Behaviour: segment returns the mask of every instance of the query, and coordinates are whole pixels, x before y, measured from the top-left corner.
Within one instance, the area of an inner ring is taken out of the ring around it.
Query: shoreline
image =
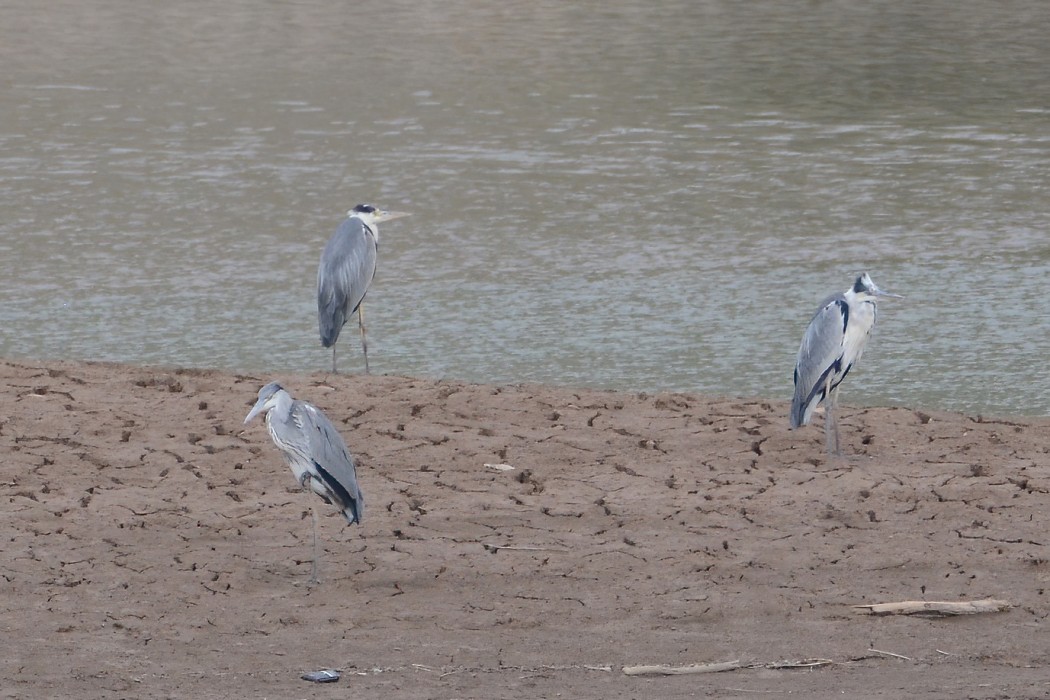
[[[0,673],[16,695],[100,698],[116,695],[289,696],[317,690],[298,675],[325,667],[344,670],[335,692],[405,698],[441,696],[687,697],[734,687],[807,696],[959,697],[980,682],[1010,696],[1044,687],[1045,651],[1027,642],[1049,615],[1043,591],[1050,578],[1044,514],[1050,491],[1050,418],[986,418],[948,412],[840,406],[844,459],[827,458],[821,424],[789,432],[786,401],[464,382],[391,376],[277,374],[292,394],[324,409],[355,455],[366,506],[361,526],[350,526],[312,494],[301,493],[261,423],[241,424],[267,376],[107,363],[0,361],[0,443],[4,588],[0,588],[0,623],[19,644],[0,662]],[[1002,598],[1013,606],[1008,612],[946,620],[871,617],[851,606],[905,600],[972,600]],[[709,677],[626,678],[623,665],[722,663],[737,658],[746,667]],[[322,585],[308,587],[313,506],[319,515]],[[745,665],[821,657],[836,663],[804,674]],[[873,646],[908,658],[871,654]]]
[[[336,382],[350,378],[362,380],[385,378],[474,387],[530,387],[569,394],[580,393],[605,393],[644,398],[665,395],[674,395],[715,402],[735,401],[784,405],[785,422],[790,401],[789,391],[780,397],[742,396],[686,390],[642,390],[547,383],[529,380],[498,382],[486,382],[450,377],[434,377],[423,375],[343,373],[335,374],[322,371],[305,372],[283,371],[267,373],[207,367],[191,367],[175,365],[143,365],[105,360],[45,360],[0,357],[0,366],[7,365],[28,369],[55,370],[67,365],[71,367],[106,368],[127,372],[133,371],[195,376],[212,375],[240,379],[257,378],[260,387],[269,381],[288,381],[291,390],[293,381],[304,386],[328,386],[329,390],[335,390],[328,380]],[[910,411],[932,415],[954,415],[979,422],[1022,421],[1046,419],[1050,420],[1050,416],[1036,414],[984,412],[885,404],[860,404],[847,401],[839,404],[843,409],[857,411],[881,409]],[[823,406],[819,406],[807,429],[816,426],[822,430]]]

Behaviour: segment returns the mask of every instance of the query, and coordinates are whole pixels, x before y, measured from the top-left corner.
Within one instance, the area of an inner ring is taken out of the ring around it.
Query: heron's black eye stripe
[[[374,206],[366,204],[360,204],[355,206],[353,211],[359,213],[375,213],[376,210]]]
[[[863,283],[863,277],[859,277],[855,282],[853,289],[854,293],[860,293],[865,292],[867,288]]]

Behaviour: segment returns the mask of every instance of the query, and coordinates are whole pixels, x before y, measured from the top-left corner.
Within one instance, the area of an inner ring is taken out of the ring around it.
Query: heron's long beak
[[[380,211],[375,214],[374,219],[376,223],[389,221],[411,215],[411,213],[403,212]]]
[[[905,298],[903,295],[887,292],[877,288],[873,291],[876,296],[881,296],[895,298]]]
[[[246,424],[266,409],[266,403],[267,399],[260,398],[253,407],[244,420],[244,424]]]

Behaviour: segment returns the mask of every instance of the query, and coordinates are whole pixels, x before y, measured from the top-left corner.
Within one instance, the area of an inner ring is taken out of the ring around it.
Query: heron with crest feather
[[[356,311],[358,315],[365,365],[365,374],[369,373],[366,332],[363,316],[363,300],[375,276],[379,236],[378,223],[408,216],[408,213],[384,211],[369,204],[359,204],[349,211],[347,217],[338,227],[322,251],[317,274],[317,294],[319,333],[323,348],[332,347],[332,372],[337,373],[335,346],[343,326]]]
[[[839,386],[862,354],[876,322],[878,297],[901,297],[878,288],[865,271],[847,291],[832,295],[822,303],[806,329],[800,347],[794,372],[794,392],[790,415],[791,428],[796,429],[807,424],[818,405],[823,403],[825,410],[825,435],[827,452],[834,455],[840,455],[839,435],[835,411]]]
[[[259,391],[257,401],[244,420],[245,425],[263,411],[270,436],[283,455],[295,478],[303,489],[308,488],[328,503],[339,509],[349,524],[360,523],[363,514],[364,500],[357,482],[356,463],[341,436],[326,415],[310,403],[294,399],[278,382],[270,382]],[[316,509],[312,506],[314,556],[310,581],[317,584],[318,553]]]

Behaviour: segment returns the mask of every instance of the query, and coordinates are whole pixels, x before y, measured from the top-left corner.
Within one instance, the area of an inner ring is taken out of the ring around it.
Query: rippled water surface
[[[0,42],[5,79],[0,95],[0,356],[98,359],[272,372],[325,370],[331,360],[317,340],[314,289],[318,253],[346,210],[361,201],[415,213],[381,228],[380,268],[367,302],[372,371],[496,382],[532,381],[633,390],[671,389],[744,396],[788,397],[797,342],[817,303],[867,269],[880,286],[908,297],[885,303],[869,350],[842,390],[844,404],[890,404],[991,413],[1050,414],[1047,293],[1050,265],[1050,4],[1039,2],[627,2],[619,0],[514,3],[377,0],[348,5],[330,0],[295,3],[15,0],[4,5]],[[363,368],[355,326],[340,341],[342,368]]]

